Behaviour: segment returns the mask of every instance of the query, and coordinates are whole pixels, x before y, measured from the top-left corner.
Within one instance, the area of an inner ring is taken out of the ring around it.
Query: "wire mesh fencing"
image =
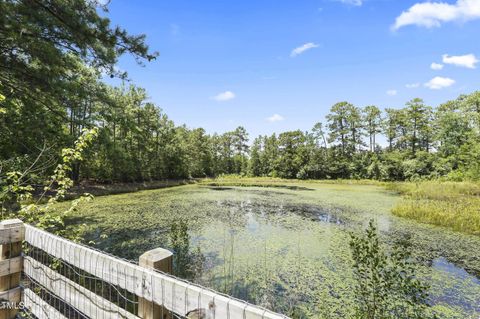
[[[24,290],[24,298],[27,306],[23,316],[33,318],[72,318],[76,319],[91,318],[107,319],[114,318],[159,318],[166,319],[181,318],[270,319],[288,318],[268,310],[191,283],[154,269],[156,264],[163,260],[153,260],[151,268],[146,268],[133,263],[67,240],[26,224],[22,283]]]
[[[24,272],[23,281],[24,289],[30,290],[65,317],[74,319],[95,318],[126,318],[133,317],[138,311],[138,297],[120,286],[109,283],[61,259],[55,257],[42,250],[27,243],[24,247],[25,255],[24,261],[27,272]],[[125,283],[128,278],[124,277]],[[83,309],[84,313],[78,309]]]

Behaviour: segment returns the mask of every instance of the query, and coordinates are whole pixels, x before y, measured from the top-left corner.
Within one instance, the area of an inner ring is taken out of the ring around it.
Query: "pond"
[[[70,223],[86,223],[88,227],[87,239],[98,248],[122,257],[135,260],[145,251],[158,247],[175,250],[175,274],[200,284],[298,318],[348,318],[353,308],[353,284],[349,245],[350,233],[362,230],[371,218],[375,219],[384,241],[389,244],[399,238],[409,238],[415,256],[420,259],[419,270],[422,278],[430,284],[431,304],[441,318],[479,318],[480,312],[480,238],[461,234],[395,217],[388,212],[400,197],[377,186],[309,183],[304,183],[284,188],[236,187],[214,187],[194,185],[100,197],[82,207]]]

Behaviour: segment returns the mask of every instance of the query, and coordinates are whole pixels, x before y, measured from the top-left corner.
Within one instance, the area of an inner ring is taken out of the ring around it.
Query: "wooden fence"
[[[38,318],[129,318],[168,319],[173,318],[278,319],[287,317],[265,309],[190,283],[167,274],[172,271],[172,253],[160,248],[145,253],[140,258],[138,265],[70,241],[34,227],[24,224],[19,220],[7,220],[0,223],[0,245],[1,249],[0,266],[0,319],[15,318],[19,309],[8,309],[23,307],[26,313]]]

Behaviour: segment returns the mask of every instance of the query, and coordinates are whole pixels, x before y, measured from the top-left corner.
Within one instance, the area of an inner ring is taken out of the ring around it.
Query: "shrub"
[[[350,244],[353,260],[353,268],[356,281],[356,301],[355,318],[370,319],[425,319],[430,317],[427,301],[428,297],[428,286],[422,283],[416,276],[415,262],[411,256],[409,246],[406,241],[398,243],[389,254],[380,243],[375,223],[371,220],[365,234],[360,236],[352,235]]]

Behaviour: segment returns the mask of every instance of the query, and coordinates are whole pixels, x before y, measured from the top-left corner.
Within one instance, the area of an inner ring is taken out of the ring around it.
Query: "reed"
[[[403,200],[393,207],[392,213],[398,216],[413,219],[425,223],[446,227],[456,231],[462,232],[475,235],[480,235],[480,184],[472,182],[450,182],[427,181],[416,183],[393,183],[387,186],[390,189],[396,191],[403,195]]]

